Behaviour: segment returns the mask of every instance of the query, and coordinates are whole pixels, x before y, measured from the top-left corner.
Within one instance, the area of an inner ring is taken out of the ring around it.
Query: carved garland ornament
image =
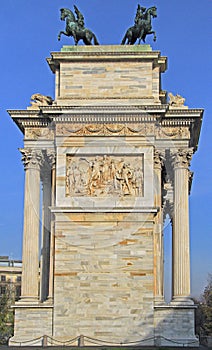
[[[68,155],[67,158],[66,183],[66,196],[106,196],[113,195],[124,196],[128,195],[133,196],[143,196],[143,156],[112,156],[108,155],[86,156],[74,156]]]
[[[144,124],[117,124],[112,124],[71,124],[73,125],[67,124],[61,124],[57,126],[57,134],[66,136],[71,135],[99,135],[103,136],[116,135],[131,135],[135,134],[142,135],[153,134],[155,128],[154,124],[150,123]]]
[[[52,129],[46,128],[26,128],[25,131],[25,139],[34,139],[32,140],[44,139],[53,140],[54,138],[54,131]]]

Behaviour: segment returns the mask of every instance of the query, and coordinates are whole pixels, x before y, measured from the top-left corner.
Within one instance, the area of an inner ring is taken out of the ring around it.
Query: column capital
[[[56,162],[56,151],[53,149],[47,149],[46,151],[46,155],[49,163],[51,167],[51,168],[55,168]]]
[[[24,168],[25,170],[30,169],[40,170],[41,166],[43,165],[44,159],[43,153],[42,150],[37,150],[33,149],[23,148],[24,149],[19,149],[22,155],[22,161],[24,165]]]
[[[182,168],[187,169],[189,168],[193,153],[194,153],[194,149],[192,148],[189,148],[185,149],[179,149],[176,151],[171,152],[172,163],[175,169],[178,168]]]
[[[159,150],[155,150],[154,153],[154,168],[160,170],[161,170],[165,160],[165,155],[163,151]]]

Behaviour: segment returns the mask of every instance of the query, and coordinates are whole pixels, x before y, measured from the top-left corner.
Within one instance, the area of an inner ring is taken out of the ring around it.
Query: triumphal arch
[[[10,115],[24,135],[24,147],[21,151],[25,170],[25,187],[22,290],[21,298],[15,305],[15,332],[10,345],[38,345],[45,339],[48,345],[76,345],[81,341],[80,345],[165,345],[194,346],[198,344],[194,329],[194,306],[190,296],[189,217],[189,193],[192,181],[192,173],[189,168],[191,159],[197,149],[203,110],[186,108],[184,99],[180,96],[169,95],[161,88],[161,76],[167,69],[167,59],[148,45],[137,46],[125,45],[109,46],[63,46],[60,52],[53,52],[47,62],[55,77],[55,100],[35,93],[31,106],[24,110],[9,110]],[[172,300],[168,305],[164,300],[164,284],[163,223],[167,215],[172,219]],[[42,236],[39,242],[41,225]]]

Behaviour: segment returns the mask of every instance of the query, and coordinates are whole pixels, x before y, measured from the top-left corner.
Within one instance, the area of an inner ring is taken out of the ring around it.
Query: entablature
[[[171,110],[168,105],[150,105],[108,106],[60,106],[54,105],[52,106],[40,106],[38,110],[9,110],[8,112],[21,131],[25,134],[26,130],[32,129],[36,130],[35,137],[39,136],[39,129],[56,129],[56,135],[76,136],[81,135],[85,136],[96,135],[108,136],[112,135],[121,136],[135,136],[137,135],[142,136],[153,135],[157,139],[185,139],[189,140],[189,147],[197,148],[201,126],[203,113],[203,109],[179,109]],[[41,131],[40,134],[45,138],[45,132]]]

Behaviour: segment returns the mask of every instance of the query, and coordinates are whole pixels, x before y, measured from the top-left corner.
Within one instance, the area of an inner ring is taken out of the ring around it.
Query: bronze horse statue
[[[74,40],[76,46],[81,39],[82,39],[85,45],[92,45],[92,39],[94,44],[95,45],[99,45],[98,41],[95,35],[92,31],[87,28],[84,27],[84,17],[80,12],[76,6],[74,5],[75,12],[77,16],[77,20],[75,17],[74,13],[70,10],[66,8],[64,8],[60,9],[61,15],[61,20],[65,21],[66,19],[66,27],[65,31],[60,31],[59,35],[58,36],[58,40],[60,40],[62,34],[67,36],[71,36],[75,39]]]
[[[157,9],[155,6],[151,7],[144,12],[146,13],[141,14],[140,10],[140,6],[138,6],[137,14],[136,16],[135,25],[129,28],[126,33],[121,43],[123,46],[127,40],[127,44],[131,45],[135,44],[136,40],[139,39],[138,44],[140,44],[141,40],[145,43],[146,35],[153,34],[154,34],[154,36],[153,40],[156,41],[156,35],[155,31],[152,30],[151,17],[156,18],[157,16]]]

